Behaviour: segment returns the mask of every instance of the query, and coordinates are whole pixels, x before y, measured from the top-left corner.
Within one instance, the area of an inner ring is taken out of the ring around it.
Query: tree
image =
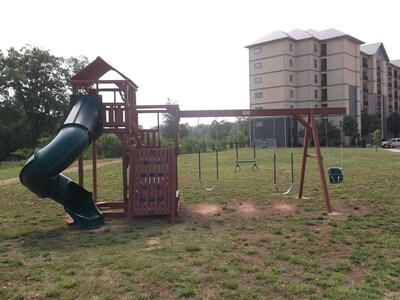
[[[335,126],[332,121],[328,121],[322,120],[321,121],[317,121],[317,125],[318,135],[320,143],[320,145],[327,145],[327,141],[328,143],[329,141],[329,145],[340,144],[340,129]],[[328,137],[328,141],[327,140]]]
[[[387,120],[388,131],[395,137],[397,137],[400,133],[400,114],[396,111],[390,115]]]
[[[13,48],[9,48],[7,56],[0,55],[0,64],[1,68],[0,81],[0,99],[3,101],[8,101],[15,107],[15,111],[21,112],[27,123],[28,131],[30,135],[29,139],[31,146],[35,145],[39,137],[44,134],[49,135],[54,135],[58,128],[65,118],[69,110],[69,94],[70,92],[69,81],[72,75],[88,61],[83,57],[66,59],[52,55],[49,51],[27,45],[19,51]]]
[[[191,126],[187,123],[182,123],[184,124],[180,124],[180,137],[182,140],[182,138],[190,136]]]
[[[368,137],[373,132],[377,129],[381,129],[380,115],[379,114],[369,115],[367,111],[363,109],[361,116],[361,135],[364,137]]]
[[[116,158],[121,157],[121,142],[119,138],[115,135],[113,134],[102,134],[98,140],[97,145],[97,154],[102,158]]]
[[[343,119],[343,132],[345,136],[351,137],[351,142],[353,143],[359,138],[358,125],[358,124],[355,118],[350,115],[345,115]]]
[[[376,151],[377,151],[379,143],[380,143],[381,139],[381,131],[378,129],[377,129],[373,132],[372,133],[372,140],[374,145],[375,143],[376,147]]]
[[[162,139],[170,139],[174,138],[175,118],[170,114],[168,113],[164,113],[162,117],[163,121],[160,127],[160,132]],[[177,103],[173,100],[169,98],[168,97],[166,104],[169,105],[175,104]]]
[[[232,149],[235,144],[239,147],[245,147],[249,145],[250,141],[250,130],[249,119],[247,118],[237,118],[236,122],[232,124],[231,125],[231,129],[227,137],[227,142]]]
[[[26,131],[28,124],[27,120],[24,116],[23,112],[19,110],[10,101],[6,100],[1,102],[0,103],[0,161],[6,160],[11,152],[14,152],[16,149],[21,148],[29,147],[31,144],[30,138],[29,131]]]

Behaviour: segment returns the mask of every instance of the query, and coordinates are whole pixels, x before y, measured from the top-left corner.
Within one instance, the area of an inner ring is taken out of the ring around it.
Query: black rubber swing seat
[[[343,169],[339,167],[330,167],[329,169],[328,167],[328,171],[329,179],[330,183],[342,183],[343,181]]]

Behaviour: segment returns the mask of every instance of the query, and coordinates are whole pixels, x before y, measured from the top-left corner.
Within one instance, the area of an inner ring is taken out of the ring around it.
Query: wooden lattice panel
[[[130,179],[129,190],[128,211],[129,219],[134,216],[169,215],[174,219],[176,208],[176,163],[175,150],[171,148],[145,148],[141,149],[132,149],[130,157]]]

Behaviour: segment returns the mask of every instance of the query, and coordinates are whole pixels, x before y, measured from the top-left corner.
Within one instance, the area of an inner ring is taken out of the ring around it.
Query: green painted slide
[[[65,122],[61,127],[56,137],[47,145],[41,149],[36,151],[32,157],[31,156],[22,169],[19,176],[21,183],[38,196],[42,198],[50,198],[63,205],[65,210],[81,228],[88,229],[92,229],[100,227],[104,224],[104,217],[95,204],[91,193],[72,181],[67,177],[60,173],[72,164],[91,142],[92,138],[92,132],[98,128],[101,117],[101,96],[95,95],[73,95],[71,98],[71,110]]]

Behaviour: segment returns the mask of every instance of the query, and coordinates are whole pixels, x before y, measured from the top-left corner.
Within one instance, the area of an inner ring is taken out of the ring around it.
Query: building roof
[[[343,37],[346,37],[355,41],[361,44],[364,44],[364,42],[353,37],[338,30],[334,29],[330,29],[319,31],[313,29],[305,30],[295,29],[286,33],[282,31],[275,31],[270,34],[263,37],[255,41],[246,47],[247,48],[257,45],[279,40],[284,39],[289,39],[297,41],[302,40],[311,39],[315,39],[321,41]]]
[[[287,33],[290,36],[294,39],[297,40],[302,40],[312,38],[314,37],[306,31],[299,29],[295,29]]]
[[[133,87],[137,89],[138,87],[135,83],[126,76],[116,69],[110,65],[100,57],[98,56],[97,58],[79,72],[74,76],[71,79],[71,81],[78,81],[82,80],[97,81],[104,75],[110,71],[113,71],[119,74],[123,79],[127,81],[131,84],[133,85]]]
[[[391,63],[391,64],[397,67],[400,67],[400,59],[395,60],[389,62]]]
[[[360,51],[361,51],[368,55],[372,55],[376,54],[376,53],[381,45],[382,45],[382,42],[378,42],[376,43],[361,45],[360,47]]]
[[[252,45],[260,44],[283,39],[290,37],[284,32],[282,31],[275,31],[255,41]]]
[[[385,60],[389,62],[389,58],[382,42],[379,42],[375,43],[363,45],[360,46],[360,51],[368,55],[378,55],[382,56]]]

